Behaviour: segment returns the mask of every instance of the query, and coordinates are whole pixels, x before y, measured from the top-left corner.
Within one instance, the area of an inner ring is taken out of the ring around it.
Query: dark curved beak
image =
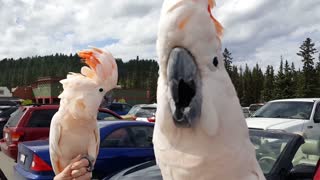
[[[194,58],[190,52],[186,48],[177,47],[172,50],[169,57],[168,61],[167,72],[167,76],[169,84],[169,88],[172,98],[170,101],[170,107],[172,114],[174,122],[178,127],[191,127],[200,116],[202,99],[201,92],[201,81],[197,66]]]

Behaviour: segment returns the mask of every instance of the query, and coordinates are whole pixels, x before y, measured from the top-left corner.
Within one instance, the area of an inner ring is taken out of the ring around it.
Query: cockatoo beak
[[[183,48],[178,47],[173,49],[170,53],[168,61],[167,72],[168,83],[171,96],[170,101],[170,107],[173,119],[176,126],[181,127],[192,127],[196,119],[200,116],[201,110],[202,99],[201,92],[201,79],[199,74],[197,65],[193,56],[188,50]]]

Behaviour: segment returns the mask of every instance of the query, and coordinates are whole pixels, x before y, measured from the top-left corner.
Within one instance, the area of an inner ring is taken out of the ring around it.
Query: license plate
[[[24,164],[26,157],[24,154],[20,154],[20,161]]]

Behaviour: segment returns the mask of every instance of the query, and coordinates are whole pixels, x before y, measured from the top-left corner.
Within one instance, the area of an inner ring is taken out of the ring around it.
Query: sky
[[[6,58],[15,58],[39,55],[48,55],[58,53],[70,54],[92,46],[108,49],[116,57],[127,61],[138,56],[142,59],[157,59],[155,47],[158,21],[163,0],[57,0],[0,0],[0,60]],[[223,48],[228,48],[232,55],[234,64],[243,66],[247,64],[252,67],[257,63],[264,68],[268,65],[273,65],[276,69],[279,65],[280,56],[299,67],[302,65],[300,57],[296,55],[302,42],[309,36],[320,50],[320,0],[216,0],[217,6],[211,11],[224,27],[224,35],[222,41]]]

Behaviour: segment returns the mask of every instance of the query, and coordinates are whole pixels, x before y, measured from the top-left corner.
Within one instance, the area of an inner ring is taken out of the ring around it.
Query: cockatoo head
[[[118,73],[117,66],[116,62],[111,53],[102,51],[102,50],[95,48],[91,50],[86,50],[78,52],[79,57],[83,59],[88,66],[81,67],[81,74],[72,73],[68,75],[66,79],[60,81],[63,85],[64,92],[58,97],[62,100],[60,104],[63,105],[68,106],[70,113],[76,118],[88,118],[95,117],[100,104],[106,92],[107,92],[117,86]]]
[[[169,93],[168,99],[173,119],[176,125],[180,127],[191,127],[197,119],[203,119],[201,112],[203,112],[206,105],[211,97],[210,93],[215,94],[220,92],[215,91],[215,86],[223,86],[223,80],[228,77],[223,63],[221,51],[221,38],[223,29],[219,22],[211,15],[211,10],[215,5],[214,0],[165,0],[163,5],[160,19],[157,43],[157,51],[159,59],[160,75],[167,86]],[[206,96],[203,95],[204,89],[209,84],[213,85],[211,91],[207,92]]]

